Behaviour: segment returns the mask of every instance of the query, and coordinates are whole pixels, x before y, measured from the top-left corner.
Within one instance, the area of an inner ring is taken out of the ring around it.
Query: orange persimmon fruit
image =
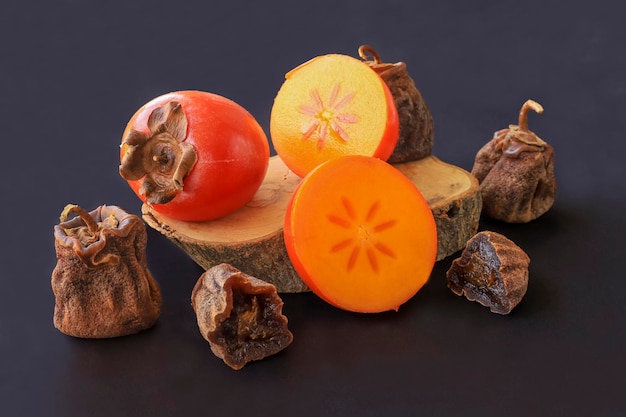
[[[382,78],[364,62],[346,55],[330,54],[317,57],[297,67],[286,74],[285,79],[275,98],[270,117],[270,135],[275,151],[294,173],[302,177],[322,162],[345,155],[365,155],[387,160],[392,153],[397,143],[399,132],[398,114],[394,99]]]
[[[376,158],[358,155],[351,155],[333,159],[321,164],[304,177],[294,192],[287,209],[284,228],[284,237],[288,255],[296,271],[313,292],[332,305],[353,312],[373,313],[397,309],[416,294],[428,280],[435,262],[437,249],[437,230],[432,212],[420,192],[412,182],[393,166]]]
[[[242,207],[251,200],[261,185],[269,164],[269,143],[263,130],[254,117],[244,108],[230,99],[208,92],[192,90],[167,93],[152,99],[135,112],[125,128],[120,149],[120,174],[142,201],[161,214],[181,221],[200,222],[220,218]]]

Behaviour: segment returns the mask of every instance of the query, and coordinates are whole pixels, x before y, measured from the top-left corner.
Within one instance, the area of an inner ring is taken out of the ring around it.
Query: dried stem
[[[519,121],[518,125],[521,130],[527,132],[528,130],[528,112],[531,108],[534,111],[539,114],[543,113],[543,107],[538,103],[532,100],[527,100],[523,105],[520,111],[519,117]]]
[[[378,54],[373,47],[372,47],[368,45],[361,45],[358,50],[359,55],[363,60],[367,61],[368,60],[368,56],[369,54],[372,58],[375,64],[381,64],[382,62]]]
[[[62,212],[60,216],[60,221],[65,222],[69,216],[69,215],[73,213],[79,216],[86,224],[91,235],[96,235],[99,230],[99,225],[88,212],[77,205],[73,204],[67,204]]]

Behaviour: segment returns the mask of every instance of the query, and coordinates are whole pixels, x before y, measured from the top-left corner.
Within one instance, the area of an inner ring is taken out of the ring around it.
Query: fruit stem
[[[65,222],[70,214],[73,213],[77,215],[84,221],[88,228],[89,232],[92,236],[95,236],[99,230],[99,225],[88,212],[77,205],[73,204],[67,204],[62,212],[60,216],[60,221]]]
[[[366,45],[361,45],[358,49],[359,56],[364,60],[367,61],[368,59],[368,54],[372,57],[375,64],[381,64],[382,62],[379,55],[378,54],[372,46]]]
[[[527,100],[523,105],[520,111],[519,116],[519,120],[518,124],[519,128],[523,131],[528,132],[528,112],[531,108],[534,111],[539,114],[543,113],[543,107],[538,103],[532,100]]]

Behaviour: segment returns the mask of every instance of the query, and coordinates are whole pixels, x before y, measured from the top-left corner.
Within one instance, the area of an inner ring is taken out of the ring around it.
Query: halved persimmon
[[[410,180],[388,163],[372,157],[353,155],[333,159],[320,165],[304,177],[294,192],[287,209],[284,228],[284,238],[288,254],[295,269],[306,284],[320,297],[334,306],[350,311],[371,313],[397,309],[414,295],[427,281],[434,265],[437,249],[437,231],[433,215],[423,196]]]
[[[360,155],[371,156],[386,160],[392,153],[398,140],[399,128],[398,114],[393,97],[381,77],[365,63],[346,55],[330,54],[315,58],[299,66],[286,74],[286,79],[275,97],[270,119],[270,134],[274,149],[292,171],[302,177],[322,162],[345,155]]]

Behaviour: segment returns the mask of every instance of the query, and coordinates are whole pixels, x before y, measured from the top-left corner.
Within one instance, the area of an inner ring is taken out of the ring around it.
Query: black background
[[[0,9],[1,218],[4,243],[0,252],[0,413],[4,416],[135,416],[230,415],[331,416],[357,415],[494,416],[622,416],[626,342],[625,193],[626,29],[618,2],[483,1],[455,2],[345,0],[305,2],[192,1],[25,1],[6,2]],[[476,151],[491,138],[494,131],[516,122],[520,105],[530,97],[545,106],[544,115],[530,115],[530,128],[555,147],[558,199],[551,212],[531,223],[513,226],[483,219],[479,228],[503,232],[531,256],[529,290],[521,304],[507,317],[451,294],[444,281],[452,257],[438,263],[427,286],[396,313],[360,315],[337,310],[310,294],[284,295],[285,310],[295,341],[282,353],[234,372],[213,355],[199,333],[189,301],[191,289],[203,271],[165,237],[149,228],[148,265],[163,289],[164,305],[157,327],[139,334],[111,340],[79,340],[61,334],[51,325],[54,300],[49,280],[55,261],[52,230],[64,205],[72,201],[90,210],[101,204],[118,205],[139,215],[141,204],[118,174],[118,147],[125,124],[136,109],[153,97],[173,90],[200,89],[226,96],[250,110],[268,134],[271,105],[287,71],[316,55],[337,52],[356,56],[359,44],[372,44],[386,62],[405,61],[435,120],[435,155],[470,171]]]

